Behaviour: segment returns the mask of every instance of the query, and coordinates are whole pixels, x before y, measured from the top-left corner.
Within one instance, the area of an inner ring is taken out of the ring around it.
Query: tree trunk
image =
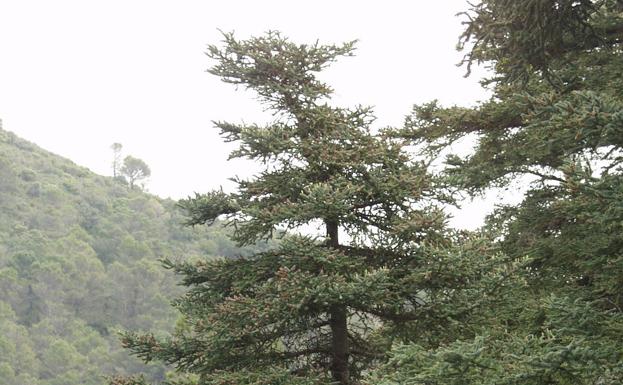
[[[329,311],[329,321],[332,337],[331,343],[332,359],[330,367],[331,373],[334,381],[341,385],[350,385],[349,360],[349,350],[347,320],[347,310],[345,305],[339,304],[333,304]],[[337,248],[339,246],[338,231],[339,227],[336,221],[326,221],[326,226],[328,242],[328,246]]]
[[[346,385],[350,384],[350,376],[348,364],[349,354],[347,319],[346,308],[342,305],[333,305],[330,311],[330,325],[332,333],[332,352],[331,373],[334,380],[341,385]]]

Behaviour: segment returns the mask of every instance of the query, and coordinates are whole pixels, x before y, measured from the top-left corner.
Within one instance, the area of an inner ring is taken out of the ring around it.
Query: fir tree
[[[623,3],[612,0],[601,1],[485,0],[472,7],[462,42],[473,44],[466,57],[467,63],[480,62],[490,64],[494,71],[493,77],[485,82],[493,91],[493,98],[475,108],[444,108],[434,103],[417,106],[398,136],[411,139],[436,155],[461,138],[472,137],[476,143],[474,152],[466,157],[449,155],[445,175],[455,185],[476,195],[495,187],[509,187],[517,180],[529,183],[523,202],[498,208],[486,225],[498,237],[500,249],[523,266],[499,292],[500,304],[489,312],[489,321],[483,324],[478,338],[431,350],[412,345],[396,352],[395,361],[408,362],[395,377],[390,366],[377,376],[389,384],[400,384],[407,375],[414,384],[444,383],[453,384],[617,384],[623,381],[621,342],[623,338],[623,212],[621,205],[623,195],[623,79],[620,74],[623,63]]]
[[[234,179],[239,188],[233,193],[216,191],[180,201],[189,216],[188,225],[210,224],[218,219],[235,228],[233,238],[243,246],[290,231],[274,249],[244,258],[200,261],[195,263],[166,263],[183,277],[183,284],[189,287],[188,294],[177,302],[188,327],[168,339],[159,339],[150,334],[125,334],[124,344],[145,360],[159,359],[175,365],[180,371],[199,374],[201,384],[312,384],[319,383],[356,384],[367,367],[383,359],[393,337],[415,338],[434,345],[459,329],[477,300],[469,288],[481,273],[481,267],[469,257],[484,254],[481,243],[468,241],[459,254],[452,249],[459,236],[450,237],[440,204],[451,200],[427,169],[427,162],[411,160],[404,140],[394,140],[373,132],[370,127],[374,119],[369,108],[340,109],[328,104],[332,89],[315,76],[338,57],[353,55],[353,42],[340,45],[296,45],[273,31],[264,36],[241,41],[225,33],[225,47],[209,46],[208,56],[217,62],[209,71],[224,81],[253,90],[268,109],[274,112],[276,120],[268,125],[216,123],[226,141],[240,144],[230,157],[250,159],[264,166],[262,173],[249,180]],[[303,226],[316,226],[321,230],[319,236],[292,233]]]

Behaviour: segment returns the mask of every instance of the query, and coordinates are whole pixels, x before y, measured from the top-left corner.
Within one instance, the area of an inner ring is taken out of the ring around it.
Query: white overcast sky
[[[204,53],[208,44],[220,43],[221,37],[218,29],[235,32],[241,38],[258,35],[268,30],[278,30],[295,42],[315,42],[338,43],[358,38],[356,57],[342,59],[321,76],[336,89],[334,101],[341,106],[373,105],[379,126],[400,126],[413,104],[438,99],[445,105],[472,105],[487,96],[478,83],[478,73],[464,79],[465,69],[455,66],[462,56],[454,49],[463,26],[457,13],[468,8],[465,0],[359,1],[291,1],[89,0],[0,0],[0,116],[6,129],[100,174],[111,175],[112,142],[121,142],[125,153],[144,159],[153,171],[148,186],[149,191],[160,196],[178,198],[219,187],[234,175],[247,176],[254,167],[241,161],[226,162],[229,147],[223,144],[211,121],[221,120],[253,122],[265,120],[266,116],[251,93],[238,90],[204,71],[212,64]]]

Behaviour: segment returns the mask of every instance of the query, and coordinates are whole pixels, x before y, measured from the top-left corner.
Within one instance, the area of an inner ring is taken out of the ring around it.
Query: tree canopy
[[[369,107],[341,108],[328,104],[332,89],[315,75],[341,56],[352,56],[353,42],[337,45],[297,45],[274,31],[260,37],[242,40],[225,33],[224,47],[210,46],[207,54],[217,63],[208,71],[226,82],[252,89],[276,118],[267,125],[215,122],[225,140],[240,145],[230,156],[250,159],[264,166],[255,179],[235,179],[239,189],[231,194],[219,190],[180,201],[180,205],[187,211],[190,225],[208,224],[219,218],[234,228],[233,237],[241,246],[287,231],[276,248],[241,259],[167,264],[180,275],[189,292],[176,303],[191,328],[163,340],[150,334],[126,333],[123,343],[145,360],[159,359],[175,365],[179,370],[197,374],[202,384],[267,384],[358,383],[365,370],[382,359],[394,339],[405,341],[416,336],[407,330],[426,330],[417,337],[433,345],[444,339],[439,330],[461,329],[460,320],[471,315],[474,289],[486,262],[479,242],[447,230],[441,204],[453,201],[441,183],[427,171],[428,162],[410,158],[404,140],[397,140],[372,132],[374,118]],[[318,235],[296,235],[301,226],[318,226]]]
[[[401,384],[408,380],[414,384],[614,384],[623,381],[621,342],[623,338],[623,241],[621,204],[623,180],[623,83],[621,79],[623,31],[623,4],[619,1],[523,1],[487,0],[477,3],[467,14],[469,18],[463,40],[472,42],[465,60],[488,63],[495,72],[486,83],[493,91],[493,97],[475,108],[441,107],[435,102],[415,107],[404,128],[395,132],[397,136],[409,139],[434,154],[448,153],[444,175],[450,184],[476,195],[495,187],[524,186],[525,196],[518,205],[500,205],[486,223],[500,250],[523,268],[512,275],[499,293],[502,301],[496,306],[475,338],[434,349],[413,345],[397,349],[393,361],[376,377],[382,384]],[[470,155],[461,157],[452,153],[452,144],[470,139],[476,145]],[[392,374],[398,362],[404,364]]]
[[[120,175],[126,178],[129,184],[130,188],[133,188],[137,182],[145,179],[151,176],[151,171],[148,165],[142,160],[129,155],[123,159],[123,164],[119,170]]]
[[[488,65],[492,75],[481,83],[493,93],[490,99],[473,107],[443,106],[436,102],[416,105],[402,127],[377,128],[371,107],[337,107],[331,100],[333,90],[319,74],[336,60],[354,55],[354,41],[336,45],[296,44],[275,31],[243,41],[227,33],[222,44],[209,46],[210,73],[233,85],[251,90],[273,118],[266,124],[215,123],[225,141],[238,145],[230,156],[255,162],[262,170],[250,179],[233,178],[237,188],[228,193],[222,189],[180,200],[190,230],[174,226],[182,220],[172,204],[76,167],[0,129],[0,378],[9,384],[100,384],[99,368],[110,368],[110,384],[243,385],[613,385],[623,383],[623,76],[623,3],[619,0],[481,0],[464,12],[466,30],[459,39],[467,72],[475,64]],[[480,230],[472,232],[448,229],[444,206],[460,203],[458,196],[474,197],[509,188],[521,188],[519,203],[498,205]],[[171,277],[157,267],[154,258],[171,255],[187,258],[163,260],[164,266],[177,274],[187,291],[173,302],[181,318],[165,306],[166,294],[177,293]],[[131,186],[150,174],[148,166],[138,158],[126,157],[122,171]],[[122,345],[149,364],[141,367],[114,348],[111,329],[123,326]]]

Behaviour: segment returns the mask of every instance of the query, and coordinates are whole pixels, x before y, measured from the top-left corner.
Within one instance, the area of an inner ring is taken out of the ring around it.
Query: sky
[[[101,0],[0,0],[0,116],[4,128],[99,174],[111,175],[113,154],[110,145],[116,142],[123,144],[123,154],[143,159],[153,171],[147,187],[151,193],[175,199],[225,186],[231,188],[228,178],[236,175],[248,178],[257,168],[246,161],[226,161],[233,146],[223,143],[211,121],[264,122],[270,118],[251,93],[222,82],[205,71],[213,64],[204,53],[208,44],[221,44],[220,30],[235,33],[239,39],[260,35],[269,30],[278,30],[297,43],[338,43],[358,39],[356,56],[341,59],[320,76],[335,89],[334,104],[346,107],[360,104],[374,107],[377,127],[400,126],[414,104],[437,99],[444,105],[472,105],[488,96],[479,84],[482,70],[465,79],[465,68],[456,67],[462,56],[455,48],[462,29],[461,18],[455,15],[468,8],[465,0],[369,1],[283,1]],[[482,202],[466,208],[461,214],[460,227],[473,227]]]

